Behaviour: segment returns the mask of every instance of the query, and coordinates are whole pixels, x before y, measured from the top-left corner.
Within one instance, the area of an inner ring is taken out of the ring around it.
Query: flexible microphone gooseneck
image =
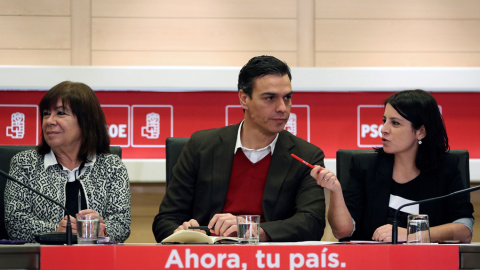
[[[456,191],[442,196],[426,199],[401,205],[395,212],[392,227],[392,244],[398,244],[398,234],[397,215],[399,210],[407,206],[418,204],[422,204],[423,203],[441,199],[456,195],[463,193],[465,193],[475,191],[480,189],[480,185],[478,186],[469,188],[461,190]]]
[[[1,175],[7,179],[12,181],[24,187],[42,197],[50,201],[59,206],[67,213],[68,219],[67,217],[66,237],[67,245],[72,245],[72,230],[71,226],[70,215],[65,207],[61,204],[48,196],[43,194],[38,191],[19,181],[13,177],[6,173],[1,170],[0,171],[0,175]]]

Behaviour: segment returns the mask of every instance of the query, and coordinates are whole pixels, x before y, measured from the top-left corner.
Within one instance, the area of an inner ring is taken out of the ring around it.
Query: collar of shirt
[[[259,149],[250,149],[243,146],[240,139],[241,131],[243,124],[243,120],[240,124],[237,134],[236,144],[234,150],[234,156],[239,148],[241,148],[244,153],[249,160],[253,163],[255,163],[262,159],[267,155],[270,153],[273,155],[274,150],[279,134],[277,134],[273,141],[268,145],[263,148]]]
[[[55,155],[51,149],[50,152],[45,155],[44,160],[44,166],[45,170],[49,167],[58,164],[60,164],[65,172],[68,174],[68,182],[74,182],[76,179],[76,173],[78,170],[80,166],[77,167],[72,170],[70,170],[59,163],[58,162]],[[96,155],[93,156],[93,157],[88,158],[92,161],[85,163],[84,168],[89,166],[93,166],[96,160]],[[77,176],[77,177],[81,175],[85,170],[82,170]]]

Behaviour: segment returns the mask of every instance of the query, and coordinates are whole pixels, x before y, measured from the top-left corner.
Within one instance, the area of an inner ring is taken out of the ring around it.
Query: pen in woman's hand
[[[300,158],[294,154],[292,152],[291,156],[299,161],[303,163],[309,167],[313,169],[316,167],[312,165],[304,160]]]

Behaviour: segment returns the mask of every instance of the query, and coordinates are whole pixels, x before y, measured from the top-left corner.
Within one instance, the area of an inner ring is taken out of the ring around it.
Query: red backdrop
[[[178,92],[108,91],[96,91],[97,95],[106,115],[112,144],[123,146],[123,158],[131,159],[146,158],[165,158],[164,142],[168,136],[188,137],[197,130],[219,127],[238,122],[244,117],[235,91]],[[393,92],[355,92],[295,92],[293,99],[292,116],[288,126],[288,130],[318,146],[324,150],[327,158],[334,158],[337,149],[367,149],[375,145],[381,144],[379,130],[382,123],[383,101]],[[0,145],[36,145],[41,130],[37,105],[46,91],[0,91]],[[468,149],[472,158],[480,158],[480,93],[444,92],[434,92],[433,94],[441,108],[447,128],[452,149]]]

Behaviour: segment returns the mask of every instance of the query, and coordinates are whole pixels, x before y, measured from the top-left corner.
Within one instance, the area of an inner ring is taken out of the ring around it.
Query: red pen
[[[294,154],[292,152],[291,156],[299,161],[303,163],[309,167],[313,169],[316,167],[310,164],[304,160],[300,158]]]

